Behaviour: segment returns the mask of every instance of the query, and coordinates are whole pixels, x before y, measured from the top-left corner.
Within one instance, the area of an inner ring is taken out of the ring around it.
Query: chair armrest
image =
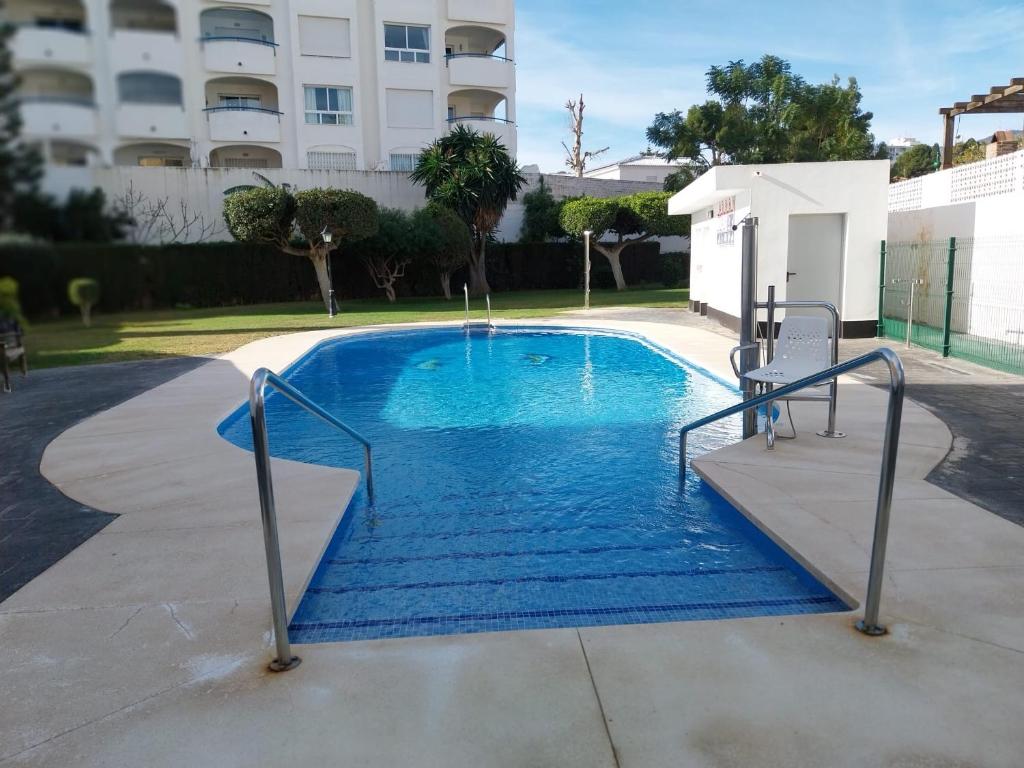
[[[742,351],[749,349],[760,349],[760,344],[756,342],[745,345],[738,345],[732,348],[729,353],[729,361],[735,374],[738,379],[742,379],[743,376],[738,367],[735,358],[736,353]]]

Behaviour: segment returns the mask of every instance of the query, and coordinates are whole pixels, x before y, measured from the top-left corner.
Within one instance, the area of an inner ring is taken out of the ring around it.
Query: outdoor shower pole
[[[590,274],[591,270],[590,255],[590,239],[593,231],[587,230],[584,233],[584,309],[589,310],[590,306]]]
[[[757,231],[758,221],[757,217],[747,216],[742,223],[742,237],[740,343],[741,350],[740,359],[741,387],[744,401],[756,396],[755,382],[744,375],[748,372],[755,370],[758,366],[756,293],[757,265]],[[756,408],[743,411],[743,439],[749,438],[757,434]]]

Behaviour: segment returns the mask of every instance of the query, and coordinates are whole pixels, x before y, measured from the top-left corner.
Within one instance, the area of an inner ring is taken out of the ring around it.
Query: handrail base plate
[[[855,627],[858,631],[866,635],[874,637],[886,635],[888,631],[884,626],[876,625],[867,625],[863,619],[856,622]]]
[[[301,657],[293,656],[289,662],[283,663],[278,659],[274,659],[268,666],[269,670],[273,672],[283,672],[293,669],[301,664]]]

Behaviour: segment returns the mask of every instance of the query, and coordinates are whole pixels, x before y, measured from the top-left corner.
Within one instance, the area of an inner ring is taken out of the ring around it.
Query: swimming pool
[[[348,508],[292,618],[292,642],[320,642],[404,636],[844,611],[847,606],[692,472],[681,492],[678,480],[678,430],[684,423],[737,401],[738,392],[705,372],[635,337],[593,331],[525,327],[467,334],[453,327],[347,336],[318,346],[291,368],[286,377],[304,393],[370,439],[374,452],[376,503],[369,506],[361,489]],[[361,467],[360,448],[274,393],[266,401],[272,455],[331,466]],[[693,435],[691,450],[700,453],[739,439],[739,422],[723,422]],[[234,444],[252,449],[247,410],[244,406],[222,423],[219,432]]]

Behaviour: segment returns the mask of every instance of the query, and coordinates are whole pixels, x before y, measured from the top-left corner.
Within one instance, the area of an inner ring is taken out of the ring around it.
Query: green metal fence
[[[909,326],[910,343],[932,349],[946,356],[953,356],[1005,371],[1024,374],[1024,238],[952,238],[939,241],[883,242],[881,252],[881,281],[879,293],[879,336],[906,342]]]

